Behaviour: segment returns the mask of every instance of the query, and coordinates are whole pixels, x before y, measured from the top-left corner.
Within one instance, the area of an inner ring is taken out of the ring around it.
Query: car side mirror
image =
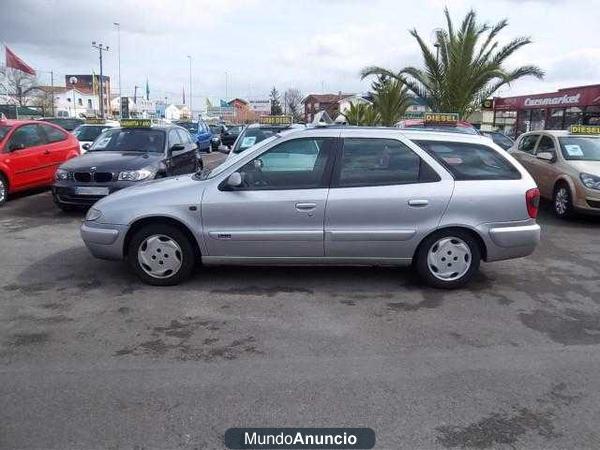
[[[82,145],[82,149],[87,151],[88,150],[90,149],[91,145],[88,143],[86,143]]]
[[[540,152],[536,154],[536,156],[538,159],[550,162],[553,162],[555,158],[555,154],[552,152],[547,152],[543,151],[545,152]]]
[[[174,152],[176,152],[181,151],[185,149],[185,146],[182,144],[174,144],[174,145],[170,147],[168,154],[169,157],[171,157]]]
[[[240,172],[233,172],[228,178],[226,184],[229,188],[236,188],[241,186],[243,182],[242,176]]]

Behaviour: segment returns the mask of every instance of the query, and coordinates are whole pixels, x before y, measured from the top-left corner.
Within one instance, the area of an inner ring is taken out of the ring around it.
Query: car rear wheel
[[[8,184],[6,179],[4,175],[0,174],[0,206],[1,206],[6,202],[8,195]]]
[[[553,210],[555,215],[560,218],[567,218],[573,215],[573,207],[572,198],[569,187],[564,184],[560,184],[556,186],[553,197]]]
[[[473,276],[478,270],[481,258],[481,251],[478,243],[470,233],[460,230],[446,230],[429,236],[420,246],[417,252],[415,264],[418,273],[425,283],[432,287],[446,289],[453,289],[461,287],[468,283]]]
[[[191,274],[195,264],[195,255],[192,243],[188,237],[179,229],[171,225],[152,224],[143,227],[134,234],[128,247],[128,260],[131,267],[141,280],[148,284],[162,286],[175,285],[188,278]]]

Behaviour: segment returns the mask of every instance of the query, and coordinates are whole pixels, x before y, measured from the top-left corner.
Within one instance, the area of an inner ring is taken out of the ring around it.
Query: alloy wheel
[[[569,198],[569,193],[565,187],[560,187],[557,191],[555,196],[554,203],[554,207],[557,214],[561,216],[566,214],[568,210]]]

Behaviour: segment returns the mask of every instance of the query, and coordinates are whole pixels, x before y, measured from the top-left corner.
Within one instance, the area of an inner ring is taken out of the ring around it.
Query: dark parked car
[[[227,127],[221,133],[221,141],[222,145],[224,145],[228,147],[232,147],[244,127],[241,125],[237,125],[233,126]]]
[[[221,139],[223,131],[227,129],[226,128],[225,125],[221,124],[210,124],[209,128],[212,134],[211,142],[211,146],[212,150],[218,150],[222,142]]]
[[[50,117],[39,119],[46,122],[52,123],[61,127],[67,131],[72,131],[76,128],[84,123],[84,119],[74,118]]]
[[[98,200],[120,189],[153,179],[195,172],[201,169],[203,165],[198,153],[197,145],[188,131],[175,125],[161,126],[152,126],[149,120],[132,120],[132,127],[122,120],[123,127],[104,131],[87,150],[86,154],[70,160],[58,168],[53,187],[53,194],[55,202],[62,210],[68,210],[74,207],[90,206]]]
[[[492,139],[494,143],[501,147],[502,149],[507,150],[514,145],[514,140],[502,133],[498,131],[480,131],[481,134]]]

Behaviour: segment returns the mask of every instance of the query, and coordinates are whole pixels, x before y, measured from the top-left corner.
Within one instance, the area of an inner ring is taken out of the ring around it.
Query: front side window
[[[413,183],[419,182],[420,164],[420,157],[400,141],[389,139],[345,138],[342,156],[336,186],[343,187],[389,185]]]
[[[11,150],[15,150],[27,148],[45,144],[45,140],[38,125],[25,125],[18,128],[13,134],[10,141],[9,148]]]
[[[518,150],[528,153],[533,154],[535,147],[535,145],[540,135],[536,134],[532,134],[530,135],[524,136],[520,141],[518,146]]]
[[[303,138],[286,141],[272,148],[241,167],[239,171],[242,175],[243,183],[243,189],[250,190],[291,189],[302,189],[327,187],[326,172],[327,162],[335,141],[335,138]]]
[[[169,147],[171,147],[178,144],[182,144],[182,142],[179,134],[176,129],[172,129],[169,133]]]
[[[62,141],[66,139],[67,137],[66,133],[56,128],[49,125],[43,124],[39,126],[41,126],[46,136],[48,143],[54,143]]]
[[[550,137],[545,135],[540,138],[537,149],[536,153],[545,152],[549,152],[553,153],[555,152],[555,148],[553,139]]]
[[[0,126],[0,141],[2,141],[6,135],[7,135],[11,128],[12,127],[4,126]]]
[[[183,130],[179,129],[181,130],[177,130],[180,140],[182,144],[189,144],[193,142],[191,138],[191,136],[187,131]]]
[[[471,143],[436,141],[417,141],[413,141],[426,151],[448,170],[454,177],[456,181],[473,180],[495,180],[520,179],[522,174],[506,159],[502,155],[492,148],[484,145]]]
[[[564,158],[568,160],[595,161],[600,161],[600,138],[594,137],[582,137],[560,137],[559,140],[562,153]]]

